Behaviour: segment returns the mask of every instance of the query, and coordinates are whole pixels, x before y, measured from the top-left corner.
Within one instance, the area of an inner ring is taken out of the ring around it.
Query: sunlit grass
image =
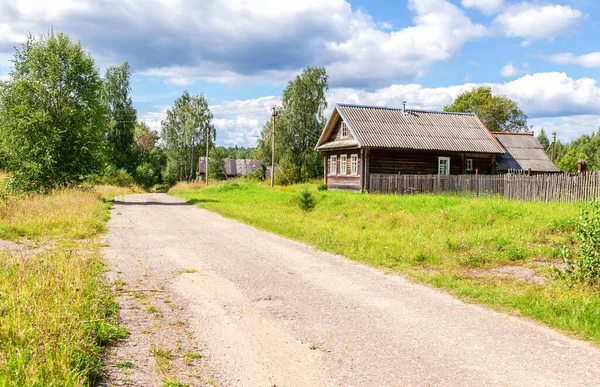
[[[104,229],[104,223],[108,216],[109,203],[102,199],[103,193],[93,190],[60,190],[44,196],[8,197],[0,204],[0,238],[36,244],[42,245],[36,251],[0,252],[0,385],[35,386],[77,386],[92,385],[99,376],[102,364],[102,346],[126,335],[126,331],[118,326],[117,319],[118,310],[108,285],[102,275],[105,269],[99,250],[98,233]],[[127,192],[120,188],[118,193]]]
[[[318,192],[312,184],[271,189],[268,185],[238,182],[238,186],[226,182],[208,188],[176,189],[170,191],[194,204],[257,227],[305,242],[318,248],[393,272],[403,273],[418,281],[424,282],[446,289],[463,298],[534,318],[600,344],[600,295],[596,289],[570,284],[556,278],[548,264],[560,262],[560,247],[571,243],[582,203],[532,203],[506,200],[492,197],[480,198],[445,195],[415,195],[411,196],[371,195],[339,191]],[[493,276],[489,269],[507,265],[533,268],[546,282],[542,285],[511,278]],[[298,208],[297,201],[300,189],[308,187],[318,199],[315,210],[307,213]]]

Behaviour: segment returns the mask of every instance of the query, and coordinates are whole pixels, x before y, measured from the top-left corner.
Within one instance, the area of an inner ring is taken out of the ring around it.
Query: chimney
[[[405,113],[406,113],[406,101],[403,101],[402,108],[402,112]]]

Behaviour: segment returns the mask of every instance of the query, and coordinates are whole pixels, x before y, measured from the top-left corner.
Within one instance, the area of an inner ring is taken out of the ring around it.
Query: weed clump
[[[310,212],[311,211],[315,208],[316,204],[316,199],[314,195],[307,189],[303,189],[300,193],[298,200],[298,205],[300,209],[306,212]]]
[[[327,191],[328,189],[328,185],[326,183],[322,183],[317,185],[317,190],[320,191]]]
[[[576,237],[577,251],[564,246],[562,250],[562,254],[565,265],[565,274],[570,277],[580,281],[592,284],[600,284],[600,201],[595,200],[588,208],[582,209],[577,228],[577,239]]]

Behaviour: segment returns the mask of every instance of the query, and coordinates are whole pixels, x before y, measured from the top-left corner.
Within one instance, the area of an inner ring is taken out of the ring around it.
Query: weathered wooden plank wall
[[[502,175],[453,175],[449,176],[431,175],[406,175],[370,174],[370,193],[378,193],[412,194],[419,193],[436,193],[449,192],[461,194],[478,195],[501,195],[506,199],[513,199],[525,201],[564,202],[585,201],[600,198],[600,172],[593,172],[586,175],[551,174],[543,174],[531,176],[510,174]]]

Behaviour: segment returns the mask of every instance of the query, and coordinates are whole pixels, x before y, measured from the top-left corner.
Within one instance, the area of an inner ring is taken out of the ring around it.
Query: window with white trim
[[[347,126],[345,122],[342,122],[341,125],[341,137],[347,137]]]
[[[472,171],[473,169],[473,159],[466,159],[466,170],[468,171]]]
[[[329,175],[336,175],[337,173],[337,156],[335,155],[331,155],[330,158],[330,162]]]
[[[340,175],[347,175],[347,156],[346,154],[342,154],[341,156],[340,154]]]
[[[450,174],[450,158],[448,157],[438,157],[438,174],[441,175],[446,176]]]
[[[358,173],[358,154],[352,154],[351,157],[351,174],[353,175],[357,175]]]

